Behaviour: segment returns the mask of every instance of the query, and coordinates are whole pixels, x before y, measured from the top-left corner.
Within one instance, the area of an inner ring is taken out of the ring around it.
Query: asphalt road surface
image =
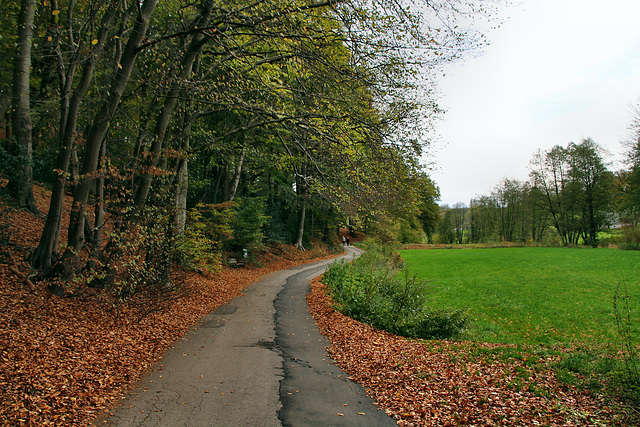
[[[229,302],[207,316],[199,326],[193,329],[167,352],[153,370],[107,419],[97,420],[96,425],[125,426],[262,426],[396,426],[395,422],[372,403],[361,386],[347,379],[348,375],[332,364],[324,349],[329,343],[318,331],[308,309],[305,298],[308,292],[310,280],[325,271],[330,260],[305,265],[267,275],[247,288],[244,295]],[[350,258],[357,254],[358,249],[349,247],[345,256]]]

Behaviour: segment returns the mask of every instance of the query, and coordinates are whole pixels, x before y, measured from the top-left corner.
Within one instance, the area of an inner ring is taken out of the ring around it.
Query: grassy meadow
[[[614,296],[619,283],[628,294],[632,317],[640,320],[640,252],[609,249],[563,248],[522,248],[465,249],[424,249],[400,251],[409,272],[430,281],[431,286],[429,302],[436,308],[458,309],[467,308],[472,321],[468,334],[470,340],[496,343],[593,346],[606,346],[618,340],[614,311]],[[636,322],[634,334],[640,333],[640,326]]]

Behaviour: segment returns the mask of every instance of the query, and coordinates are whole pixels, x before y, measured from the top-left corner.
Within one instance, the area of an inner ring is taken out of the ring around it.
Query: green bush
[[[220,252],[214,250],[216,246],[216,242],[207,236],[205,228],[203,223],[193,218],[201,215],[194,209],[188,213],[189,220],[186,227],[184,233],[176,238],[176,253],[177,261],[186,268],[194,270],[201,270],[205,272],[215,272],[220,270],[222,264]]]
[[[222,254],[223,242],[231,238],[232,234],[231,224],[235,216],[235,204],[231,203],[215,204],[200,204],[188,212],[185,232],[176,239],[176,254],[180,263],[188,268],[197,269],[213,272],[220,270],[222,263]]]
[[[632,250],[636,251],[640,250],[640,243],[630,242],[622,242],[618,244],[618,248],[624,250]]]
[[[420,243],[425,239],[425,235],[421,228],[416,226],[410,222],[402,222],[399,228],[398,239],[403,244]]]
[[[625,250],[640,250],[640,228],[636,225],[627,225],[622,228],[621,233],[619,239],[618,248]]]
[[[608,248],[613,242],[612,238],[606,237],[605,238],[601,238],[599,241],[599,246],[603,248]]]
[[[237,202],[231,226],[233,230],[232,239],[226,241],[226,248],[237,256],[242,256],[244,248],[248,250],[249,260],[252,261],[255,254],[263,247],[265,238],[263,230],[269,218],[265,214],[265,204],[263,198],[242,198]]]
[[[468,324],[467,312],[461,311],[430,310],[427,305],[428,287],[426,282],[406,273],[398,274],[393,254],[387,249],[378,247],[371,250],[352,263],[338,262],[331,265],[323,277],[329,289],[337,310],[354,319],[391,333],[411,338],[436,339],[451,339],[459,337]]]

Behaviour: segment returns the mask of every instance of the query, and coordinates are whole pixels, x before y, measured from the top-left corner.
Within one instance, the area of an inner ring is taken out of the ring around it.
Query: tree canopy
[[[594,246],[599,244],[599,233],[609,228],[616,219],[616,214],[619,210],[614,201],[621,198],[620,193],[615,191],[616,178],[608,168],[606,151],[591,138],[584,138],[578,143],[571,142],[564,147],[559,145],[545,151],[541,150],[535,152],[529,164],[530,175],[527,182],[504,178],[489,195],[478,196],[472,200],[469,207],[463,206],[453,207],[466,209],[465,220],[454,227],[452,221],[447,222],[447,214],[452,215],[455,209],[446,209],[441,230],[441,239],[453,243],[453,232],[465,229],[465,239],[460,236],[455,240],[475,243],[492,241],[513,242],[524,242],[570,245],[584,244]],[[616,182],[622,183],[620,176]]]
[[[441,112],[435,101],[430,71],[484,43],[482,37],[455,24],[459,18],[483,12],[482,3],[464,0],[425,2],[310,0],[264,1],[199,1],[49,0],[36,4],[23,0],[20,7],[6,7],[1,48],[13,59],[9,68],[0,69],[3,114],[14,121],[3,147],[2,161],[20,172],[8,178],[29,188],[34,178],[50,186],[52,193],[46,224],[30,262],[46,276],[58,276],[69,282],[91,266],[96,281],[113,287],[123,269],[117,261],[145,252],[145,263],[158,269],[158,282],[166,281],[166,266],[181,237],[206,212],[229,212],[216,219],[232,225],[233,217],[258,226],[251,243],[237,233],[208,235],[215,247],[228,252],[267,241],[289,241],[303,248],[313,238],[334,239],[336,224],[344,220],[381,225],[390,218],[409,218],[429,235],[435,229],[437,189],[418,160],[428,143],[425,132],[430,120]],[[70,224],[61,224],[64,195],[73,196]],[[8,80],[22,69],[32,70],[21,87]],[[27,207],[29,195],[21,191],[16,203]],[[22,41],[29,49],[14,49],[11,40]],[[202,215],[187,215],[196,208]],[[21,60],[32,60],[32,68]]]

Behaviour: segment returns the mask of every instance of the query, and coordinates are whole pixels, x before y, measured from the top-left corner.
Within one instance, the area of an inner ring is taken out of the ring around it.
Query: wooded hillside
[[[274,245],[261,256],[262,268],[225,268],[217,274],[204,275],[179,269],[173,271],[173,280],[181,285],[179,289],[158,300],[142,294],[117,305],[105,289],[88,289],[80,283],[64,299],[53,295],[44,283],[33,283],[24,278],[34,272],[23,259],[29,248],[36,244],[44,221],[30,213],[13,209],[1,203],[2,219],[0,257],[0,395],[0,422],[4,425],[27,425],[34,426],[57,425],[88,425],[106,409],[118,403],[117,398],[128,391],[165,351],[191,327],[212,310],[242,293],[243,289],[262,275],[315,259],[331,256],[325,247],[303,252],[290,245]],[[34,196],[38,209],[46,208],[47,193],[40,187],[35,187]]]
[[[433,230],[436,207],[438,191],[419,159],[428,142],[424,132],[439,109],[432,96],[431,68],[454,59],[481,42],[481,38],[454,25],[457,17],[483,11],[467,0],[402,4],[393,1],[359,2],[301,0],[248,2],[181,1],[32,0],[4,1],[0,51],[7,60],[0,69],[0,116],[5,131],[0,144],[0,168],[8,183],[4,191],[16,206],[46,215],[45,225],[27,262],[41,274],[37,279],[57,278],[55,292],[67,292],[74,281],[111,290],[117,298],[170,287],[170,265],[177,258],[214,271],[227,257],[253,256],[265,242],[291,243],[307,248],[312,237],[335,243],[338,224],[393,230],[398,221],[410,219],[415,229]],[[50,204],[37,209],[32,183],[41,182],[51,191]],[[72,196],[70,222],[61,222],[64,195]]]

